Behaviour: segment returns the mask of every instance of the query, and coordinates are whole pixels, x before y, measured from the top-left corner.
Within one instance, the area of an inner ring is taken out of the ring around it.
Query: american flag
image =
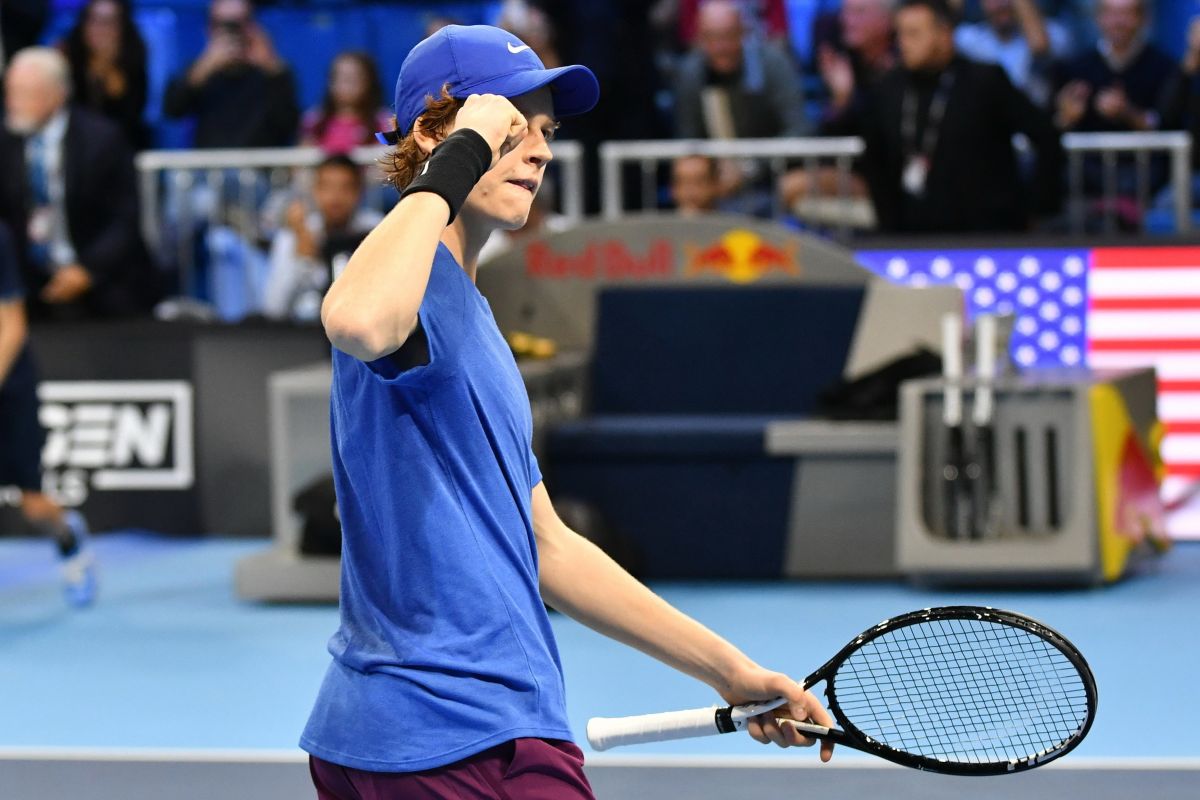
[[[1162,452],[1169,471],[1162,492],[1167,503],[1189,496],[1200,474],[1200,248],[1140,248],[864,251],[856,254],[859,261],[876,273],[905,285],[955,284],[964,290],[969,317],[982,313],[1013,313],[1015,318],[1009,357],[1018,369],[1053,368],[1086,366],[1097,369],[1156,366],[1159,379],[1159,416],[1168,428]],[[1168,529],[1175,538],[1200,538],[1200,498],[1193,498],[1169,515]]]
[[[1155,364],[1159,380],[1158,412],[1168,431],[1161,448],[1168,475],[1162,491],[1168,503],[1186,496],[1200,478],[1200,312],[1200,247],[1154,248],[1097,248],[1092,253],[1089,293],[1090,340],[1087,361],[1093,368],[1119,368]],[[1168,529],[1177,537],[1200,538],[1200,502],[1194,500],[1171,514]]]

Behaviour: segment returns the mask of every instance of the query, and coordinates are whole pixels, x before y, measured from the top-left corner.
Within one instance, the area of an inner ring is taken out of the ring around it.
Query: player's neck
[[[453,223],[444,229],[441,240],[474,283],[476,277],[476,271],[479,254],[491,233],[490,229],[475,225],[468,225],[464,214],[460,214]]]

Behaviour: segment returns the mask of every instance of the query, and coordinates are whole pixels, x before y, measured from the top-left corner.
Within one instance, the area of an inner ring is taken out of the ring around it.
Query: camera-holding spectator
[[[164,111],[167,116],[178,118],[196,116],[194,146],[200,148],[284,147],[294,141],[299,116],[293,74],[275,51],[267,34],[253,17],[249,0],[214,0],[209,10],[208,41],[200,57],[169,84],[164,100]]]
[[[367,54],[360,52],[348,52],[337,55],[330,67],[328,81],[321,105],[306,112],[302,120],[302,143],[319,147],[329,154],[347,153],[358,147],[375,143],[374,131],[391,129],[391,113],[382,106],[383,91],[375,61]]]
[[[672,163],[670,193],[677,213],[687,218],[716,211],[720,194],[720,168],[717,160],[706,156],[692,155],[675,159]]]
[[[344,155],[332,155],[316,167],[311,197],[294,201],[286,210],[284,227],[277,232],[272,242],[262,310],[268,317],[309,321],[317,319],[324,292],[332,282],[338,257],[347,258],[382,217],[376,212],[362,208],[364,177],[360,167]]]
[[[1160,127],[1162,110],[1166,101],[1165,92],[1176,74],[1176,66],[1166,54],[1146,40],[1146,0],[1098,0],[1096,18],[1101,35],[1097,45],[1065,67],[1063,85],[1057,94],[1055,122],[1061,130],[1094,131],[1154,130]]]
[[[1056,211],[1061,199],[1060,174],[1064,158],[1058,136],[1047,115],[1014,87],[1001,67],[973,62],[958,55],[954,47],[952,10],[945,0],[901,0],[894,18],[902,64],[876,86],[860,92],[846,121],[851,123],[844,132],[861,134],[865,140],[864,170],[879,223],[884,230],[902,232],[991,231],[1024,229],[1037,211]],[[1012,141],[1016,133],[1025,134],[1037,158],[1032,187],[1023,186]]]
[[[1034,0],[981,0],[984,22],[960,25],[954,38],[959,51],[970,59],[1002,66],[1015,86],[1025,92],[1037,105],[1045,106],[1051,97],[1052,65],[1070,55],[1072,43],[1069,31],[1054,20],[1045,20]]]
[[[154,275],[140,233],[136,176],[131,152],[120,129],[107,118],[68,105],[71,89],[69,65],[58,49],[28,48],[15,55],[5,75],[6,130],[0,136],[0,219],[6,221],[17,242],[33,314],[60,318],[129,315],[145,310],[155,297]]]
[[[796,70],[786,54],[776,47],[765,45],[746,36],[741,9],[734,0],[704,0],[698,9],[696,46],[680,65],[675,94],[676,110],[676,135],[682,138],[750,138],[803,135],[807,129],[803,99]]]
[[[133,20],[128,0],[90,0],[80,11],[75,25],[64,40],[63,48],[70,64],[74,93],[73,102],[110,118],[124,131],[127,141],[136,151],[149,147],[149,130],[142,119],[147,99],[147,57],[145,43]]]

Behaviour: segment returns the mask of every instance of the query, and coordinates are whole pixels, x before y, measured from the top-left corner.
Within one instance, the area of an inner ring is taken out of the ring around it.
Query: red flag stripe
[[[1200,434],[1200,420],[1183,420],[1179,421],[1173,421],[1165,423],[1165,427],[1167,435],[1174,434]]]
[[[1093,297],[1089,303],[1089,309],[1094,310],[1200,310],[1200,297],[1149,297],[1141,298]]]
[[[1200,354],[1200,339],[1190,338],[1181,339],[1111,339],[1091,340],[1088,345],[1090,350],[1100,352],[1173,352],[1194,351]]]
[[[1160,392],[1200,392],[1200,380],[1158,380],[1158,387]]]
[[[1200,247],[1132,247],[1130,248],[1097,248],[1092,251],[1091,269],[1168,268],[1200,268]]]
[[[1172,476],[1181,477],[1185,477],[1200,478],[1200,462],[1176,462],[1167,465],[1167,474]]]

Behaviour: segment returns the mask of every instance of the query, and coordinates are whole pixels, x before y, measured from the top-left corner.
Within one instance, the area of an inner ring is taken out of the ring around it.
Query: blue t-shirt
[[[484,298],[444,245],[439,245],[419,315],[429,352],[428,363],[401,371],[392,356],[368,364],[335,350],[331,410],[334,473],[343,537],[340,627],[328,645],[333,659],[300,742],[304,750],[327,761],[370,771],[417,771],[446,765],[518,736],[570,739],[560,659],[538,586],[538,562],[531,515],[531,490],[542,479],[531,448],[532,418],[523,380]]]

